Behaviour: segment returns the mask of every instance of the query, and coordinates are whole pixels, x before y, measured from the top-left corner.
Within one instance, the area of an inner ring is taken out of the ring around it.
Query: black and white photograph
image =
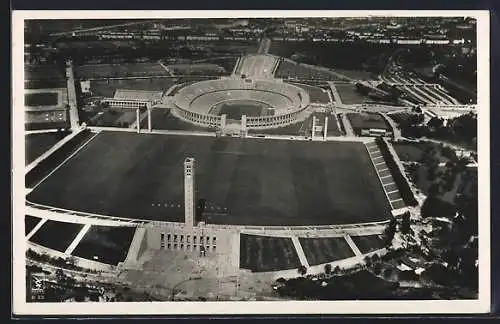
[[[138,12],[19,11],[13,13],[13,152],[14,310],[21,314],[142,314],[421,313],[488,312],[490,307],[489,112],[489,17],[486,11],[361,12],[325,11],[256,11]]]

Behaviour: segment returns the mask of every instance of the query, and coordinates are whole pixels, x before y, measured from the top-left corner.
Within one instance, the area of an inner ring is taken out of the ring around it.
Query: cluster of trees
[[[398,287],[397,283],[388,282],[375,276],[367,271],[358,271],[358,272],[340,277],[336,276],[314,281],[309,278],[302,277],[286,280],[282,278],[278,279],[276,283],[277,291],[278,295],[300,299],[333,300],[360,299],[373,299],[380,298],[391,295],[393,289]]]
[[[415,138],[426,137],[435,138],[457,143],[465,143],[472,146],[476,146],[477,136],[477,115],[471,112],[451,119],[445,124],[442,118],[435,117],[431,118],[426,125],[421,125],[423,116],[421,117],[413,117],[407,121],[400,123],[400,128],[403,136],[411,138]]]
[[[36,261],[43,263],[52,265],[61,268],[78,271],[94,273],[97,273],[97,271],[90,269],[83,268],[75,264],[75,258],[73,257],[64,258],[60,257],[52,257],[45,253],[40,254],[36,252],[29,248],[26,252],[26,258],[31,260]]]

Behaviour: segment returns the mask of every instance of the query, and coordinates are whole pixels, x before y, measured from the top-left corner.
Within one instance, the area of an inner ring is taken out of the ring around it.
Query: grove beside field
[[[196,161],[196,198],[205,200],[203,215],[206,222],[224,224],[281,225],[341,224],[380,221],[390,218],[390,208],[365,147],[361,143],[341,142],[317,142],[203,137],[199,136],[174,136],[111,132],[102,132],[67,162],[33,190],[28,196],[29,201],[68,209],[129,218],[170,221],[183,221],[183,162],[186,157],[194,157]]]

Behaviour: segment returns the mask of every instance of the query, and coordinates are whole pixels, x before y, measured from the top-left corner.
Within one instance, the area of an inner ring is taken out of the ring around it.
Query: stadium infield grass
[[[205,200],[204,218],[207,223],[262,225],[300,225],[360,223],[387,220],[390,216],[390,208],[365,147],[361,143],[347,142],[317,142],[187,136],[152,135],[116,132],[102,132],[74,156],[31,192],[28,196],[28,201],[74,210],[127,218],[170,221],[183,221],[183,162],[186,157],[194,157],[196,161],[196,198]]]

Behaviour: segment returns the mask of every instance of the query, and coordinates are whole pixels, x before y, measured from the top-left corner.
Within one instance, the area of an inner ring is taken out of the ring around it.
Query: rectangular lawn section
[[[371,252],[380,249],[384,248],[384,242],[380,235],[367,235],[365,236],[351,236],[351,238],[354,242],[358,248],[363,254]]]
[[[356,89],[355,85],[348,83],[336,83],[335,86],[339,94],[341,100],[343,104],[361,104],[371,100],[369,97],[365,96],[356,90]]]
[[[240,268],[250,270],[254,272],[262,272],[284,270],[298,268],[301,264],[292,241],[291,238],[270,237],[254,235],[242,234],[240,236]]]
[[[305,255],[310,265],[316,265],[335,261],[355,256],[354,252],[352,251],[344,237],[331,237],[329,238],[299,238],[299,240]]]
[[[131,63],[109,64],[95,64],[75,66],[75,75],[80,79],[105,78],[130,77],[164,76],[170,75],[159,63],[153,62],[155,63]]]
[[[33,107],[36,106],[56,106],[58,103],[58,93],[54,92],[43,92],[39,93],[29,93],[25,94],[25,106]]]
[[[49,133],[33,134],[25,135],[25,163],[26,165],[30,163],[46,152],[48,150],[64,137],[68,133],[64,132],[57,132],[53,133]]]
[[[299,87],[303,89],[308,92],[310,98],[310,102],[313,103],[327,104],[330,103],[330,98],[327,92],[322,90],[322,88],[314,86],[304,84],[296,83],[289,83],[291,84]]]
[[[40,227],[40,228],[30,239],[30,241],[39,245],[45,247],[62,252],[64,252],[75,238],[76,236],[83,227],[82,224],[69,223],[49,220]]]
[[[196,177],[196,198],[205,200],[204,219],[207,223],[227,224],[276,225],[338,224],[380,221],[390,218],[390,207],[364,145],[356,142],[318,142],[273,140],[269,139],[163,135],[114,132],[102,132],[30,193],[27,199],[33,202],[67,209],[128,218],[169,221],[183,221],[183,162],[186,157],[195,157]]]
[[[104,263],[114,265],[124,261],[126,257],[135,232],[136,227],[124,227],[102,226],[92,226],[86,233],[75,249],[72,254],[79,257]]]
[[[32,231],[33,229],[41,220],[39,217],[29,216],[31,215],[25,215],[25,235],[26,235]]]
[[[362,129],[381,129],[390,130],[390,127],[381,115],[377,114],[366,114],[348,113],[347,116],[355,132],[360,135]]]
[[[176,117],[172,114],[170,109],[157,108],[153,108],[151,112],[152,125],[152,129],[157,130],[173,130],[190,131],[194,131],[215,132],[216,129],[214,128],[207,127],[195,125],[188,122],[182,120]],[[141,128],[147,128],[147,117],[141,123]]]

